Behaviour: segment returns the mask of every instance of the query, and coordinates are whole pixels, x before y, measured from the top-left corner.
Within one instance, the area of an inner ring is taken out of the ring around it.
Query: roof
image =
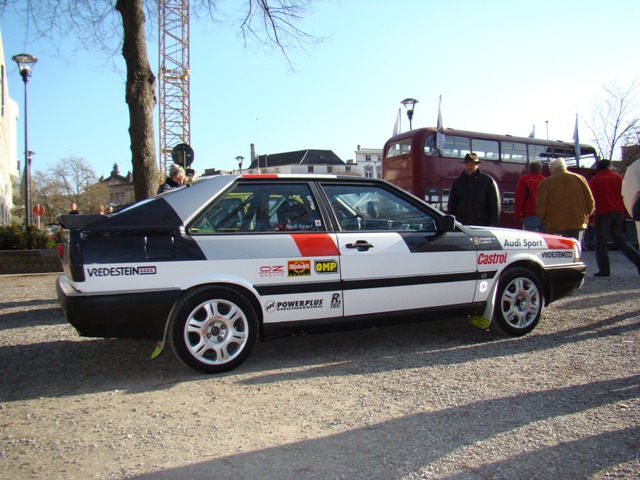
[[[120,175],[119,169],[117,163],[114,163],[113,168],[109,177],[105,178],[103,176],[99,179],[101,183],[102,182],[106,182],[112,184],[116,183],[125,184],[133,184],[133,177],[131,172],[129,171],[126,176]]]
[[[260,155],[254,160],[253,160],[249,168],[254,169],[258,168],[259,161],[259,168],[263,168],[274,167],[297,164],[321,165],[345,165],[345,162],[338,157],[332,150],[324,150],[308,149],[304,150],[272,154]]]

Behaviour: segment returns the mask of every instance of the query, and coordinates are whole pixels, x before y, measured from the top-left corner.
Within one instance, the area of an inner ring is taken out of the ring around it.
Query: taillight
[[[63,244],[59,243],[57,246],[58,254],[61,260],[63,257]]]

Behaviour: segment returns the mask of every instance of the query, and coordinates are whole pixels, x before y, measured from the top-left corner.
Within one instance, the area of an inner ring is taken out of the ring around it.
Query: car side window
[[[335,184],[326,183],[322,186],[331,204],[342,231],[361,230],[384,230],[437,232],[436,223],[430,212],[422,209],[393,192],[375,185]]]
[[[188,229],[190,234],[212,234],[293,231],[324,231],[325,229],[315,201],[308,186],[300,183],[284,183],[272,184],[262,182],[258,183],[239,183],[222,197],[216,200],[200,214]]]

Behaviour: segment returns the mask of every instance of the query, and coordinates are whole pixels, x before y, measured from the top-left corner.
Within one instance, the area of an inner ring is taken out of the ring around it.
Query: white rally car
[[[57,281],[58,298],[69,322],[84,336],[113,337],[145,337],[159,340],[160,349],[167,341],[177,356],[187,365],[199,371],[214,373],[234,369],[248,357],[257,340],[327,329],[364,326],[400,315],[411,320],[469,316],[484,329],[490,326],[503,334],[518,336],[530,332],[539,321],[543,307],[581,287],[585,272],[578,243],[571,239],[510,229],[464,226],[402,190],[382,180],[329,175],[260,175],[204,177],[186,186],[106,216],[63,215],[63,274]]]

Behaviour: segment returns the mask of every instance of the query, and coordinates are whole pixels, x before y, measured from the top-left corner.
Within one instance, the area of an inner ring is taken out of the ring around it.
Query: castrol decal
[[[490,254],[480,253],[477,261],[478,265],[488,265],[501,264],[506,262],[507,258],[507,253],[494,253]]]

